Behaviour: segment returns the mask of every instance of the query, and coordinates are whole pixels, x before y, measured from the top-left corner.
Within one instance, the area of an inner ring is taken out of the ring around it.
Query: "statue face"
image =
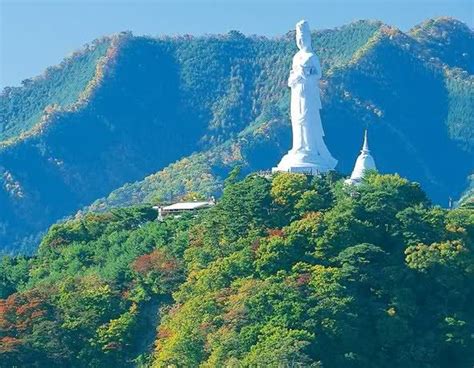
[[[305,34],[297,33],[296,37],[296,41],[297,47],[301,50],[311,50],[311,37],[307,34]]]

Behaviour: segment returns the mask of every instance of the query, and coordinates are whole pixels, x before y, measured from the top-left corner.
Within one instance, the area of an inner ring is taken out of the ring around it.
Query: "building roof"
[[[171,205],[163,207],[162,210],[165,211],[182,211],[199,209],[209,207],[213,205],[215,203],[211,202],[178,202],[180,203],[175,203]]]
[[[368,142],[368,137],[367,130],[365,130],[363,147],[360,154],[357,159],[352,173],[350,179],[346,180],[346,182],[351,183],[356,183],[361,181],[364,175],[365,171],[370,170],[376,170],[375,162],[370,152]]]

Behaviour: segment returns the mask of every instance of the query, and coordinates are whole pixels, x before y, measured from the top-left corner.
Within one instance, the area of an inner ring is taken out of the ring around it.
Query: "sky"
[[[337,27],[359,19],[376,19],[406,31],[426,19],[439,16],[451,16],[465,22],[472,28],[474,24],[474,0],[468,0],[239,0],[127,0],[81,0],[0,0],[0,88],[20,85],[22,80],[41,74],[46,67],[57,64],[66,56],[83,45],[101,36],[128,30],[137,35],[160,35],[225,33],[231,30],[238,30],[245,34],[280,35],[293,28],[296,22],[301,19],[309,20],[312,29],[321,29]]]

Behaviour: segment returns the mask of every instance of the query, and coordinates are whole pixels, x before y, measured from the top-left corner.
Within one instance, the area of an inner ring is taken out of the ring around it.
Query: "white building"
[[[211,199],[210,201],[180,202],[165,206],[153,206],[154,209],[158,210],[158,220],[162,221],[165,215],[178,215],[182,213],[189,212],[194,212],[203,209],[211,207],[215,205],[215,200]]]
[[[357,158],[353,171],[349,179],[345,181],[346,184],[355,185],[359,184],[361,182],[365,172],[368,170],[376,170],[375,162],[370,152],[368,143],[368,139],[367,130],[365,130],[363,146],[360,154]]]

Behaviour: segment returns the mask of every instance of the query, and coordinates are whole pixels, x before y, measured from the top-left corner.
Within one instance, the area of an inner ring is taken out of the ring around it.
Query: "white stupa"
[[[362,181],[364,174],[367,170],[376,170],[376,166],[373,158],[370,152],[368,144],[368,139],[367,130],[365,130],[363,146],[360,154],[357,159],[352,173],[349,179],[344,182],[351,185],[358,184]]]

